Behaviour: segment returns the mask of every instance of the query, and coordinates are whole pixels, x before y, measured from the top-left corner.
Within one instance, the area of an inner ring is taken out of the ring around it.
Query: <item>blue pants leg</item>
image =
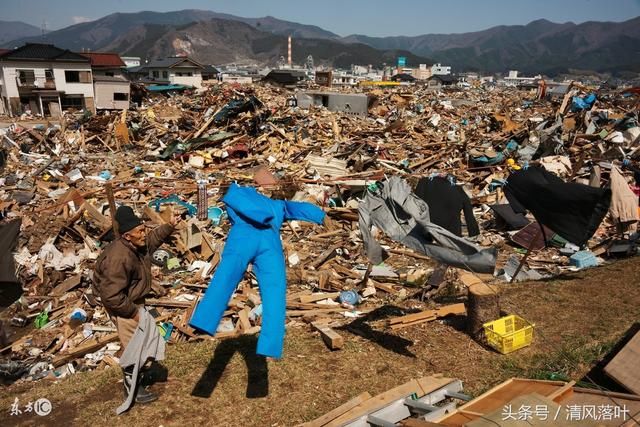
[[[219,266],[217,268],[206,292],[194,311],[189,323],[191,327],[204,331],[211,335],[214,335],[233,292],[242,278],[250,261],[254,254],[258,243],[255,239],[237,233],[233,239],[231,233],[225,245]]]
[[[286,277],[284,257],[278,234],[272,237],[268,248],[263,246],[254,261],[254,269],[258,282],[263,307],[262,326],[257,345],[257,354],[277,358],[282,356],[285,329],[286,303]]]

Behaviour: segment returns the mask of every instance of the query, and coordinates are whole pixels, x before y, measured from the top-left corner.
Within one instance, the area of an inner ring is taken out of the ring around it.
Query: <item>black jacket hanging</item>
[[[434,223],[459,236],[462,236],[462,228],[460,216],[460,212],[464,211],[465,219],[469,236],[475,236],[479,234],[479,228],[476,220],[474,216],[470,199],[461,187],[450,183],[446,178],[440,177],[422,178],[418,183],[414,193],[419,197],[426,202],[429,207],[430,220]]]
[[[541,167],[531,167],[525,170],[516,171],[509,176],[505,190],[505,194],[514,211],[523,213],[527,210],[531,212],[538,222],[546,226],[565,239],[577,245],[582,246],[592,237],[607,213],[611,202],[611,190],[591,187],[575,183],[567,183]]]

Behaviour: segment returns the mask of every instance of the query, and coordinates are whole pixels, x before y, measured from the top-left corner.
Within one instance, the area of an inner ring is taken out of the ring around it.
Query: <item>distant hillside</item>
[[[91,22],[78,24],[47,34],[43,39],[58,46],[78,51],[85,49],[96,51],[114,50],[122,54],[135,55],[147,58],[185,51],[205,62],[259,62],[273,63],[281,56],[286,56],[286,42],[282,38],[292,34],[294,60],[300,64],[311,54],[316,62],[346,67],[352,64],[394,64],[398,56],[407,56],[409,66],[435,61],[452,66],[455,71],[505,72],[513,68],[527,74],[542,73],[553,75],[572,69],[601,72],[640,72],[640,16],[622,23],[606,22],[567,23],[559,24],[544,20],[534,21],[526,25],[498,26],[482,31],[458,34],[427,34],[418,36],[370,37],[363,35],[352,35],[344,38],[318,27],[281,20],[270,16],[261,18],[247,18],[201,10],[183,10],[163,13],[154,12],[116,13]],[[31,36],[0,43],[4,47],[16,47],[29,41],[44,42],[37,29],[33,26]],[[0,25],[0,31],[10,32]],[[22,35],[16,31],[12,35]]]
[[[41,35],[41,29],[32,25],[17,21],[0,21],[0,45],[4,44],[13,40],[25,37],[37,36]],[[22,43],[14,46],[8,46],[10,47],[14,47],[22,45]]]
[[[126,33],[145,24],[165,26],[177,26],[206,21],[217,18],[227,20],[243,22],[263,31],[284,35],[291,35],[295,37],[318,38],[339,38],[339,36],[315,26],[300,24],[276,19],[272,17],[258,18],[245,18],[203,10],[184,10],[172,12],[161,13],[147,11],[135,13],[115,13],[91,22],[77,24],[55,31],[48,33],[44,40],[57,46],[79,51],[83,49],[102,50]],[[43,37],[27,37],[38,33],[19,35],[11,40],[11,47],[22,45],[27,42],[42,42]],[[7,40],[1,44],[6,44]]]
[[[180,26],[146,24],[132,28],[102,48],[107,51],[114,51],[127,56],[139,56],[146,60],[179,54],[186,54],[203,63],[209,64],[240,63],[256,63],[275,64],[280,57],[287,55],[287,37],[258,30],[250,25],[241,22],[221,19],[212,19],[208,21],[192,23]],[[316,64],[325,64],[340,67],[348,67],[352,64],[370,64],[378,66],[384,63],[394,63],[397,56],[406,56],[411,63],[432,63],[428,58],[422,58],[405,51],[381,51],[362,44],[346,44],[326,39],[311,39],[293,38],[293,60],[297,63],[303,63],[308,55],[312,55]]]
[[[640,16],[622,23],[604,22],[588,22],[577,25],[573,23],[556,24],[546,20],[537,20],[523,26],[498,26],[483,31],[459,34],[430,34],[412,37],[389,37],[377,38],[358,35],[352,35],[341,39],[348,43],[354,42],[367,44],[378,49],[401,49],[408,50],[418,55],[428,56],[439,62],[448,64],[459,70],[467,70],[472,69],[491,72],[503,72],[509,69],[516,69],[526,72],[559,72],[572,68],[602,71],[640,71]]]

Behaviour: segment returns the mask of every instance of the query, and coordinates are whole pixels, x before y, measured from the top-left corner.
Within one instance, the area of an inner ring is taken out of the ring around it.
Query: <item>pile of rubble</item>
[[[562,99],[536,99],[535,92],[475,89],[435,93],[409,86],[369,91],[369,115],[363,118],[329,111],[319,106],[306,111],[289,104],[290,92],[269,86],[222,85],[192,94],[150,98],[135,110],[94,116],[84,113],[67,113],[61,122],[31,126],[23,121],[0,130],[0,220],[22,219],[21,232],[15,255],[25,294],[1,316],[11,325],[12,344],[1,350],[13,360],[0,366],[15,378],[60,378],[75,371],[116,364],[119,347],[115,327],[91,291],[91,265],[112,235],[108,195],[112,192],[116,203],[130,205],[151,224],[164,224],[176,213],[185,218],[177,233],[154,256],[154,296],[146,304],[155,307],[164,337],[171,342],[207,339],[189,327],[187,322],[218,263],[229,225],[220,199],[231,182],[259,186],[265,194],[312,202],[324,208],[328,215],[324,228],[292,221],[281,231],[288,264],[287,327],[312,324],[334,349],[341,346],[340,338],[330,327],[392,302],[405,309],[400,314],[435,308],[429,298],[441,292],[460,294],[476,280],[511,280],[525,249],[536,249],[516,279],[528,279],[556,274],[569,268],[570,245],[556,238],[556,247],[534,242],[527,221],[511,232],[489,206],[504,203],[501,188],[511,169],[536,162],[567,180],[587,183],[592,166],[600,166],[603,178],[613,162],[639,158],[638,96],[617,91],[594,91],[574,84]],[[371,265],[364,254],[358,228],[358,202],[369,185],[392,175],[402,176],[412,184],[435,171],[452,173],[470,196],[482,231],[475,241],[483,246],[498,246],[500,253],[496,277],[440,268],[431,259],[389,240],[384,241],[392,256],[380,265]],[[216,338],[260,331],[261,303],[255,278],[250,269],[232,298]],[[613,222],[606,220],[589,245],[595,255],[606,257],[616,234]],[[198,182],[207,187],[208,211],[198,219]],[[394,321],[393,330],[416,322]],[[633,238],[624,251],[634,253]],[[438,313],[420,318],[433,320]]]

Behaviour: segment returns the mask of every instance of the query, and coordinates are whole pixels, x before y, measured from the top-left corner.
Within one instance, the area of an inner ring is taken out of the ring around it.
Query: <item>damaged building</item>
[[[298,107],[307,109],[313,107],[324,107],[333,112],[341,112],[353,115],[366,115],[368,106],[368,96],[364,94],[348,93],[342,93],[323,91],[301,91],[296,93],[296,99]]]
[[[27,43],[23,46],[0,55],[0,80],[2,103],[6,112],[11,115],[18,115],[28,111],[45,116],[59,116],[62,111],[69,109],[86,109],[95,112],[93,83],[90,59],[80,54],[56,47],[50,44]]]
[[[82,55],[90,59],[93,77],[93,81],[95,98],[95,106],[97,110],[106,109],[128,109],[130,97],[130,83],[123,74],[123,70],[127,66],[117,53],[82,53]]]

